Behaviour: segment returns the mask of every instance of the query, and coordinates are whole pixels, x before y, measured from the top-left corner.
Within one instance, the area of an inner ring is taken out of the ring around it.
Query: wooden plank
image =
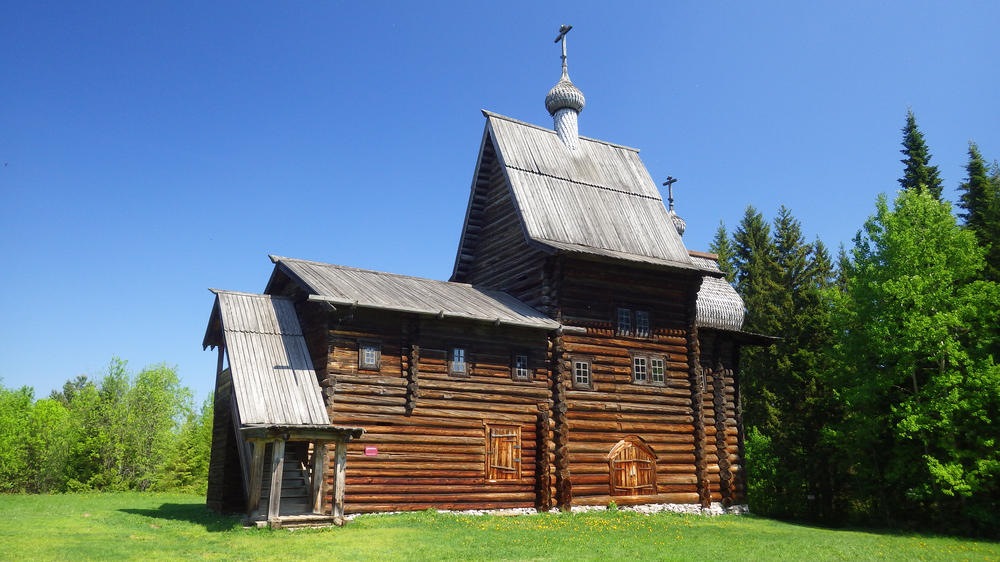
[[[343,441],[337,441],[335,446],[334,463],[333,510],[334,517],[343,517],[344,513],[346,466],[347,462],[347,444]]]
[[[284,459],[285,444],[284,440],[278,440],[273,442],[272,447],[272,468],[270,493],[268,511],[268,522],[277,519],[280,515],[280,506]]]
[[[311,497],[312,497],[312,512],[315,514],[323,514],[323,490],[324,474],[327,458],[327,444],[324,442],[316,442],[314,445],[312,464]]]

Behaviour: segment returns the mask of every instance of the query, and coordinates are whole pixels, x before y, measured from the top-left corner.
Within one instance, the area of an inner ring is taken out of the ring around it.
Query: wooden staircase
[[[280,517],[312,514],[312,510],[310,490],[310,479],[308,469],[308,444],[300,442],[288,442],[285,448],[284,462],[281,487]],[[263,478],[262,483],[261,496],[259,512],[265,516],[271,495],[271,482],[269,478]],[[263,474],[271,474],[271,444],[267,444],[265,455]]]

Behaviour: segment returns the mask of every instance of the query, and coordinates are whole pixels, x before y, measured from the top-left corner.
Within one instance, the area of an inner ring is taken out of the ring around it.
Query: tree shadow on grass
[[[133,514],[151,518],[187,522],[203,526],[208,532],[222,532],[234,530],[242,527],[241,519],[237,516],[222,515],[209,511],[204,504],[189,504],[165,503],[155,509],[139,509],[129,508],[120,510],[121,512]]]

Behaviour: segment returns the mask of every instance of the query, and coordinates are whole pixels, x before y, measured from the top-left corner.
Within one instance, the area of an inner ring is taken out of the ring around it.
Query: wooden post
[[[252,450],[252,456],[248,492],[247,512],[248,516],[252,516],[254,512],[258,509],[261,495],[263,462],[265,449],[265,442],[256,440],[251,442]]]
[[[271,485],[268,512],[268,519],[269,523],[279,518],[284,456],[285,452],[285,439],[280,439],[273,442]]]
[[[343,521],[344,511],[344,492],[346,476],[347,448],[346,440],[350,438],[346,436],[341,436],[336,443],[334,465],[333,515],[336,520]]]
[[[322,514],[323,510],[323,494],[324,470],[326,462],[327,443],[318,441],[314,445],[312,469],[311,494],[312,498],[312,512],[315,514]]]

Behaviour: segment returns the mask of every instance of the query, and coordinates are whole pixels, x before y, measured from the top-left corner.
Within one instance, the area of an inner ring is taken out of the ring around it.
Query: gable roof
[[[259,425],[300,426],[328,426],[330,421],[292,301],[288,298],[217,290],[212,289],[216,298],[204,343],[205,347],[224,344],[227,351],[239,419],[242,426]]]
[[[310,300],[327,302],[339,306],[372,308],[447,318],[460,318],[521,327],[551,330],[559,328],[560,324],[506,293],[478,288],[464,283],[447,282],[270,255],[276,266],[275,272],[280,271],[288,275],[310,294]]]
[[[475,178],[479,176],[481,166],[491,165],[494,159],[487,156],[487,143],[492,143],[496,162],[506,179],[526,239],[534,245],[550,251],[564,251],[691,270],[699,269],[692,261],[666,210],[659,192],[635,149],[602,141],[581,137],[577,150],[568,150],[554,131],[485,111],[487,122]],[[475,180],[455,267],[456,272],[464,268],[464,261],[473,259],[469,224],[477,220],[473,202],[479,185]]]

